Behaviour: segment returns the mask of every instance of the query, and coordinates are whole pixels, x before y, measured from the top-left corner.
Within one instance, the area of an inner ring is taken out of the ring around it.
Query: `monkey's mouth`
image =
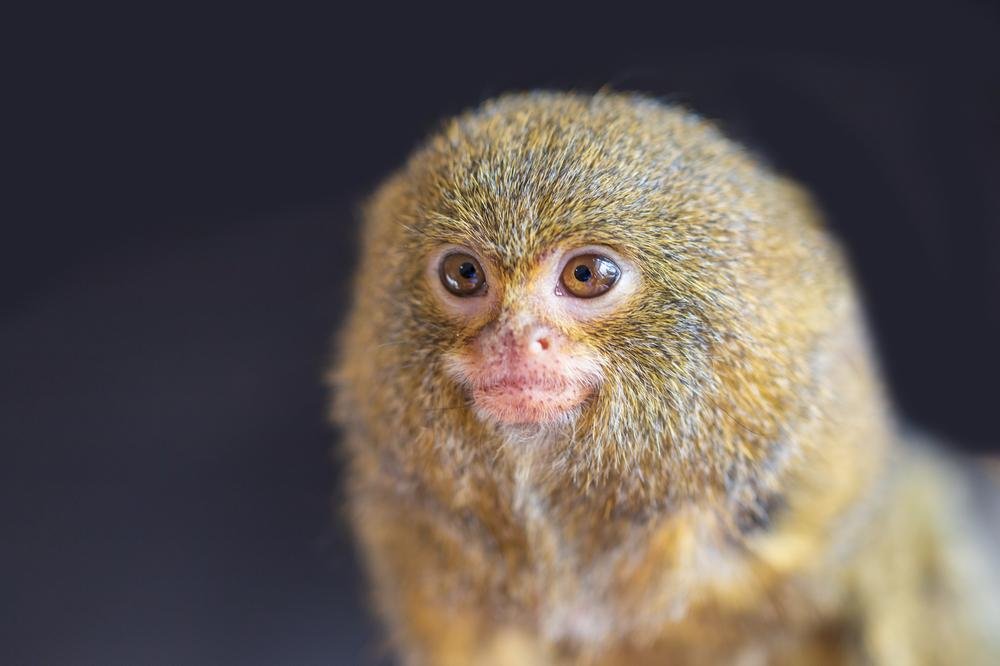
[[[594,388],[590,383],[575,382],[556,377],[525,377],[511,376],[473,384],[471,390],[473,404],[480,414],[505,424],[538,424],[558,422],[567,418],[593,393]]]

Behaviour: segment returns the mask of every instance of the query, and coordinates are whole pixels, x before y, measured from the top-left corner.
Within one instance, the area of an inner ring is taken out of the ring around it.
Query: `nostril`
[[[550,342],[548,338],[544,336],[536,337],[531,346],[533,352],[539,352],[548,350],[550,346]]]
[[[561,343],[560,334],[556,331],[549,327],[528,322],[516,322],[515,325],[509,326],[500,334],[498,341],[505,349],[509,353],[516,355],[533,356],[541,354],[552,354],[558,351]]]

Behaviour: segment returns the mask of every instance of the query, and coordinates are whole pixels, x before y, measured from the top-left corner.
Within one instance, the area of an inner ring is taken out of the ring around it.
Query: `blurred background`
[[[356,557],[336,511],[340,471],[321,378],[331,337],[347,306],[359,201],[443,118],[502,91],[534,88],[639,90],[690,106],[814,190],[853,259],[892,391],[903,416],[967,451],[996,451],[1000,336],[1000,11],[986,2],[944,1],[888,6],[663,5],[654,14],[615,6],[554,11],[499,5],[432,14],[428,9],[335,9],[309,14],[221,10],[50,8],[9,20],[6,153],[13,169],[6,182],[0,314],[0,518],[1,662],[5,664],[385,664],[366,605]]]

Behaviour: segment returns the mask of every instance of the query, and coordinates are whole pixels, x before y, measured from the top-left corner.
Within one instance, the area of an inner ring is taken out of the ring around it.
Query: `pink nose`
[[[559,351],[558,336],[555,331],[542,324],[528,321],[504,325],[482,337],[482,350],[484,354],[512,361],[518,359],[526,360],[532,358],[542,361]]]

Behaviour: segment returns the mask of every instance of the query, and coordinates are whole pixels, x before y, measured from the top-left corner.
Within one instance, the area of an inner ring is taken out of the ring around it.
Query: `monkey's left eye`
[[[561,277],[562,286],[572,295],[581,298],[590,298],[598,296],[610,290],[618,280],[621,274],[620,268],[611,259],[604,255],[588,253],[579,255],[569,260],[563,269]]]

